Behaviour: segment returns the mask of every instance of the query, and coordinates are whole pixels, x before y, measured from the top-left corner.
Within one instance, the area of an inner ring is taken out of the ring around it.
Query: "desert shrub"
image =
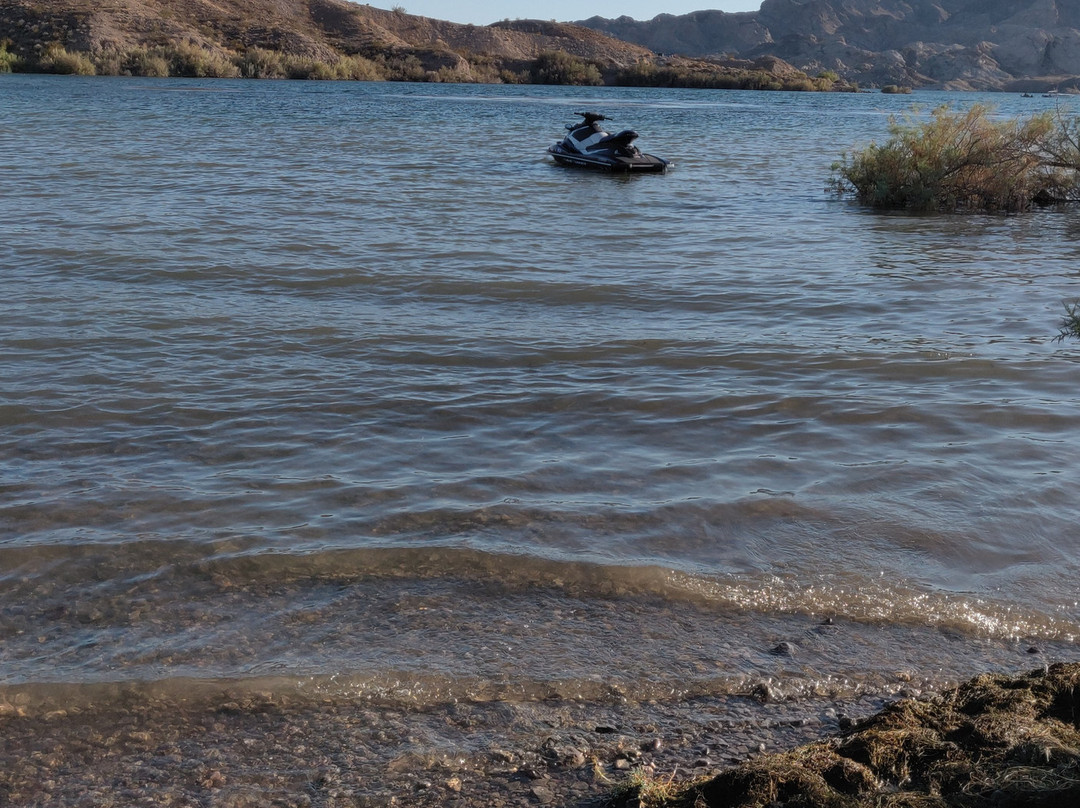
[[[182,43],[166,48],[155,49],[162,58],[166,59],[169,65],[170,75],[194,78],[239,78],[240,71],[237,65],[223,54],[188,43]]]
[[[626,86],[673,87],[703,89],[730,89],[811,90],[818,88],[809,77],[803,76],[782,82],[766,71],[744,69],[721,66],[709,67],[682,65],[658,65],[644,61],[617,73],[615,83]]]
[[[642,60],[625,69],[616,74],[615,83],[627,86],[657,86],[658,76],[660,69],[655,63]]]
[[[745,89],[777,91],[784,89],[783,83],[775,77],[768,73],[763,72],[751,73],[747,76]]]
[[[502,74],[505,71],[501,71],[497,65],[485,63],[470,63],[471,77],[462,80],[472,82],[483,84],[494,84],[503,83]]]
[[[92,61],[97,75],[157,77],[234,78],[239,76],[240,72],[236,65],[224,54],[203,49],[190,44],[148,47],[136,47],[129,50],[109,49],[97,50],[85,55]]]
[[[385,79],[385,75],[374,61],[359,55],[343,56],[336,64],[337,73],[339,78],[348,80],[367,81],[376,81]]]
[[[138,75],[145,77],[162,78],[168,78],[170,75],[170,66],[168,60],[163,57],[158,55],[148,54],[140,61]]]
[[[329,63],[313,59],[291,56],[284,56],[281,61],[282,68],[287,78],[297,80],[332,80],[338,78],[335,67]]]
[[[122,73],[126,75],[154,78],[167,78],[170,74],[170,63],[157,49],[135,48],[124,55]]]
[[[831,70],[825,70],[812,79],[815,90],[825,92],[829,91],[852,92],[857,91],[857,85],[842,80],[836,72]]]
[[[501,69],[498,73],[499,82],[506,84],[527,84],[529,81],[529,75],[528,71],[515,71],[507,69]]]
[[[420,60],[415,54],[402,55],[382,58],[377,62],[385,79],[391,81],[419,82],[426,81],[428,77]]]
[[[466,48],[461,48],[456,51],[468,64],[468,75],[460,81],[484,84],[513,83],[517,82],[504,82],[503,75],[502,60],[488,53],[476,52]]]
[[[94,63],[97,75],[106,76],[118,76],[125,75],[125,64],[126,54],[116,49],[99,50],[90,55]]]
[[[885,94],[912,94],[912,87],[890,84],[882,87],[881,92]]]
[[[530,69],[530,80],[535,84],[558,85],[577,85],[598,86],[604,82],[597,65],[562,51],[546,51],[537,57]]]
[[[458,67],[444,66],[436,70],[429,73],[429,80],[434,82],[443,83],[475,83],[474,75]]]
[[[773,82],[772,76],[762,71],[752,71],[718,67],[714,69],[691,68],[687,66],[659,65],[642,61],[616,74],[614,83],[625,86],[635,86],[707,89],[781,89],[782,85],[778,82],[768,88],[764,86]]]
[[[287,73],[282,54],[260,48],[249,48],[234,61],[241,77],[246,78],[264,79],[269,78],[285,78]]]
[[[1059,181],[1057,185],[1050,185],[1048,189],[1056,200],[1075,200],[1079,192],[1077,172],[1080,172],[1080,116],[1067,117],[1059,112],[1052,115],[1055,124],[1049,134],[1039,144],[1040,157],[1047,172],[1053,172],[1051,178]]]
[[[1023,119],[994,120],[987,105],[975,104],[965,111],[952,111],[947,105],[936,108],[927,119],[917,119],[917,110],[900,119],[890,118],[890,138],[882,145],[872,144],[835,164],[833,186],[839,192],[851,192],[860,202],[874,207],[916,210],[977,210],[1013,212],[1027,209],[1034,202],[1062,201],[1077,196],[1079,157],[1077,123],[1056,117],[1051,111]]]
[[[37,61],[37,69],[42,72],[69,75],[96,75],[96,69],[91,59],[84,53],[70,53],[62,46],[57,44],[48,46]]]
[[[21,67],[21,61],[17,55],[8,51],[8,42],[0,42],[0,73],[10,73],[15,71]]]

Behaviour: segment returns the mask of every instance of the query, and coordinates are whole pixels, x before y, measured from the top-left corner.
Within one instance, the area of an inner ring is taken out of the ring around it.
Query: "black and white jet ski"
[[[582,117],[584,121],[566,125],[568,133],[562,140],[549,147],[547,151],[559,164],[620,172],[663,172],[670,166],[670,161],[642,152],[632,143],[639,135],[633,130],[624,130],[614,135],[610,134],[601,127],[599,122],[607,119],[602,115],[591,112],[575,113]]]

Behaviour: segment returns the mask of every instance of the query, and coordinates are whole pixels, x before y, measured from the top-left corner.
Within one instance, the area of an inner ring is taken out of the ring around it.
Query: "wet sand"
[[[790,748],[836,732],[848,719],[870,715],[883,705],[884,697],[867,695],[856,701],[809,700],[769,703],[767,693],[664,703],[586,703],[569,701],[461,703],[444,705],[417,712],[338,699],[317,700],[225,691],[191,698],[122,698],[72,709],[48,709],[0,700],[0,728],[5,740],[0,756],[0,803],[6,806],[244,806],[457,806],[471,808],[525,805],[586,806],[602,803],[615,785],[637,766],[677,780],[696,778],[773,751]]]

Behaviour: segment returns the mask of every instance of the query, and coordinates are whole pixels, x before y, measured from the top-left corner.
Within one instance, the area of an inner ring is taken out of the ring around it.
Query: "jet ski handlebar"
[[[595,122],[608,120],[610,120],[603,115],[591,112],[577,112],[575,114],[584,118],[587,125]]]

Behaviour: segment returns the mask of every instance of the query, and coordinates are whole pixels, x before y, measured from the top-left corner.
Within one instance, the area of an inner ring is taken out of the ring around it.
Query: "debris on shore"
[[[639,776],[614,792],[608,804],[613,808],[745,808],[765,806],[792,808],[1016,808],[1080,806],[1080,663],[1056,664],[1019,677],[985,674],[926,701],[907,699],[893,703],[875,715],[854,724],[837,736],[782,753],[759,757],[710,778],[678,786]]]

